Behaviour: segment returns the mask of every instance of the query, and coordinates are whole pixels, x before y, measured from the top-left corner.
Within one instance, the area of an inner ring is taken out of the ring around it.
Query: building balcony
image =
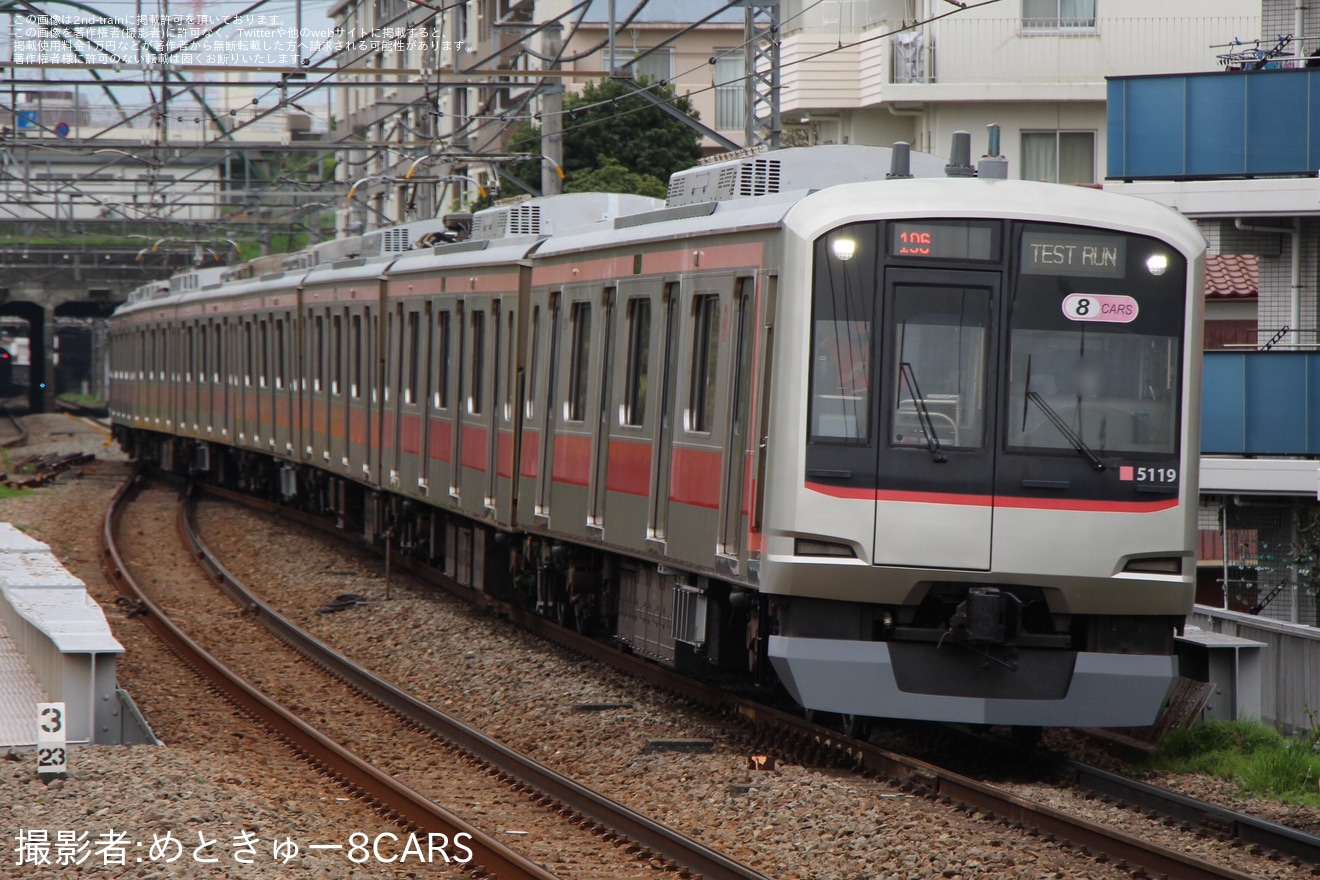
[[[896,20],[872,18],[861,11],[818,26],[805,26],[790,20],[781,47],[784,110],[875,106],[883,102],[906,103],[989,101],[1105,101],[1107,76],[1118,71],[1141,74],[1214,70],[1218,61],[1213,46],[1259,30],[1257,17],[1138,17],[1048,21],[1032,20],[1002,14],[978,18],[959,14],[888,36],[901,25]],[[839,92],[841,72],[861,70],[861,81]]]
[[[1291,176],[1314,177],[1320,165],[1320,68],[1293,68],[1136,77],[1113,77],[1108,80],[1108,178],[1118,180],[1199,180]]]
[[[1203,398],[1201,450],[1204,455],[1262,456],[1320,456],[1320,351],[1216,351],[1204,353]],[[1310,487],[1315,489],[1315,468],[1312,462]]]

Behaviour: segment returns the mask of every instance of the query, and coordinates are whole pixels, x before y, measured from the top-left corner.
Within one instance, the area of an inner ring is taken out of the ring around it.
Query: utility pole
[[[564,87],[561,77],[548,77],[544,87],[541,120],[541,148],[547,161],[541,162],[543,195],[556,195],[562,192],[561,170],[563,161],[562,115]],[[545,30],[544,54],[553,60],[548,63],[548,69],[558,70],[562,41],[562,28],[558,24]]]
[[[746,64],[746,97],[745,146],[778,149],[780,145],[781,124],[780,105],[780,0],[744,0],[745,12],[744,48]]]

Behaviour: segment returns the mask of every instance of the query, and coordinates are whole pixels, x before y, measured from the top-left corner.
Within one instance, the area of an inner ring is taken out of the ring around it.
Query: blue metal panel
[[[1307,398],[1302,407],[1305,411],[1308,442],[1307,447],[1308,455],[1320,451],[1320,400],[1312,402],[1310,397],[1320,395],[1320,357],[1307,355]]]
[[[1123,177],[1126,149],[1115,149],[1116,144],[1125,144],[1125,124],[1126,114],[1125,103],[1126,81],[1112,79],[1107,82],[1107,136],[1109,146],[1107,152],[1107,176],[1111,178]]]
[[[1186,105],[1184,78],[1160,77],[1140,81],[1140,87],[1130,88],[1127,97],[1129,135],[1127,142],[1127,164],[1129,168],[1139,168],[1142,176],[1163,176],[1184,174],[1184,116]]]
[[[1247,357],[1245,382],[1246,448],[1265,454],[1284,454],[1307,451],[1306,425],[1307,419],[1306,354],[1290,352],[1264,353],[1265,357]]]
[[[1108,171],[1112,178],[1240,177],[1261,174],[1314,175],[1320,168],[1320,68],[1110,78],[1108,85]]]
[[[1186,174],[1199,176],[1223,173],[1223,168],[1246,167],[1246,137],[1239,123],[1246,114],[1246,77],[1226,76],[1192,77],[1187,78],[1187,159]],[[1221,132],[1219,136],[1206,136],[1211,132]]]
[[[1207,352],[1204,356],[1202,450],[1204,454],[1257,455],[1320,455],[1320,352]]]
[[[1320,170],[1320,77],[1313,76],[1308,79],[1309,87],[1309,97],[1306,117],[1310,122],[1308,132],[1309,152],[1308,169]]]
[[[1248,149],[1245,168],[1250,173],[1285,173],[1307,168],[1307,126],[1299,117],[1301,109],[1308,106],[1307,95],[1308,76],[1292,76],[1287,72],[1268,72],[1242,77],[1246,82],[1246,116]]]
[[[1241,454],[1245,448],[1245,353],[1229,352],[1207,353],[1204,359],[1203,372],[1202,431],[1201,443],[1202,453]]]

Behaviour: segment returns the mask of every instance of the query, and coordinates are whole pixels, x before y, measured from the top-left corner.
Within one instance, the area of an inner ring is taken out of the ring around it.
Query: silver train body
[[[945,179],[934,157],[913,156],[916,179],[884,180],[888,149],[828,146],[735,159],[674,176],[668,202],[588,193],[534,200],[476,214],[470,237],[430,244],[425,224],[236,267],[197,270],[138,294],[114,316],[111,410],[121,443],[164,466],[281,497],[440,564],[456,578],[513,597],[673,666],[747,668],[765,680],[772,670],[803,707],[840,714],[1038,726],[1150,724],[1176,674],[1172,642],[1193,597],[1203,239],[1191,223],[1155,204],[1086,189],[1007,180]]]

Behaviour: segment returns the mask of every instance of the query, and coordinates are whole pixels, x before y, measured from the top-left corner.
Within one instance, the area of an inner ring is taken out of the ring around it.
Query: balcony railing
[[[892,37],[890,83],[991,84],[1099,84],[1112,74],[1156,74],[1214,70],[1217,64],[1215,44],[1224,44],[1239,35],[1255,33],[1259,25],[1256,17],[1149,17],[1070,19],[973,18],[957,14]],[[915,44],[921,57],[913,60],[910,51]],[[857,39],[874,31],[869,31],[852,35]]]
[[[1320,69],[1273,69],[1146,77],[1115,77],[1108,82],[1108,177],[1122,179],[1172,179],[1293,175],[1313,176],[1320,165],[1320,118],[1314,110],[1320,103]]]
[[[1202,434],[1201,449],[1204,454],[1301,456],[1320,455],[1320,351],[1263,351],[1237,352],[1219,351],[1204,353]]]

